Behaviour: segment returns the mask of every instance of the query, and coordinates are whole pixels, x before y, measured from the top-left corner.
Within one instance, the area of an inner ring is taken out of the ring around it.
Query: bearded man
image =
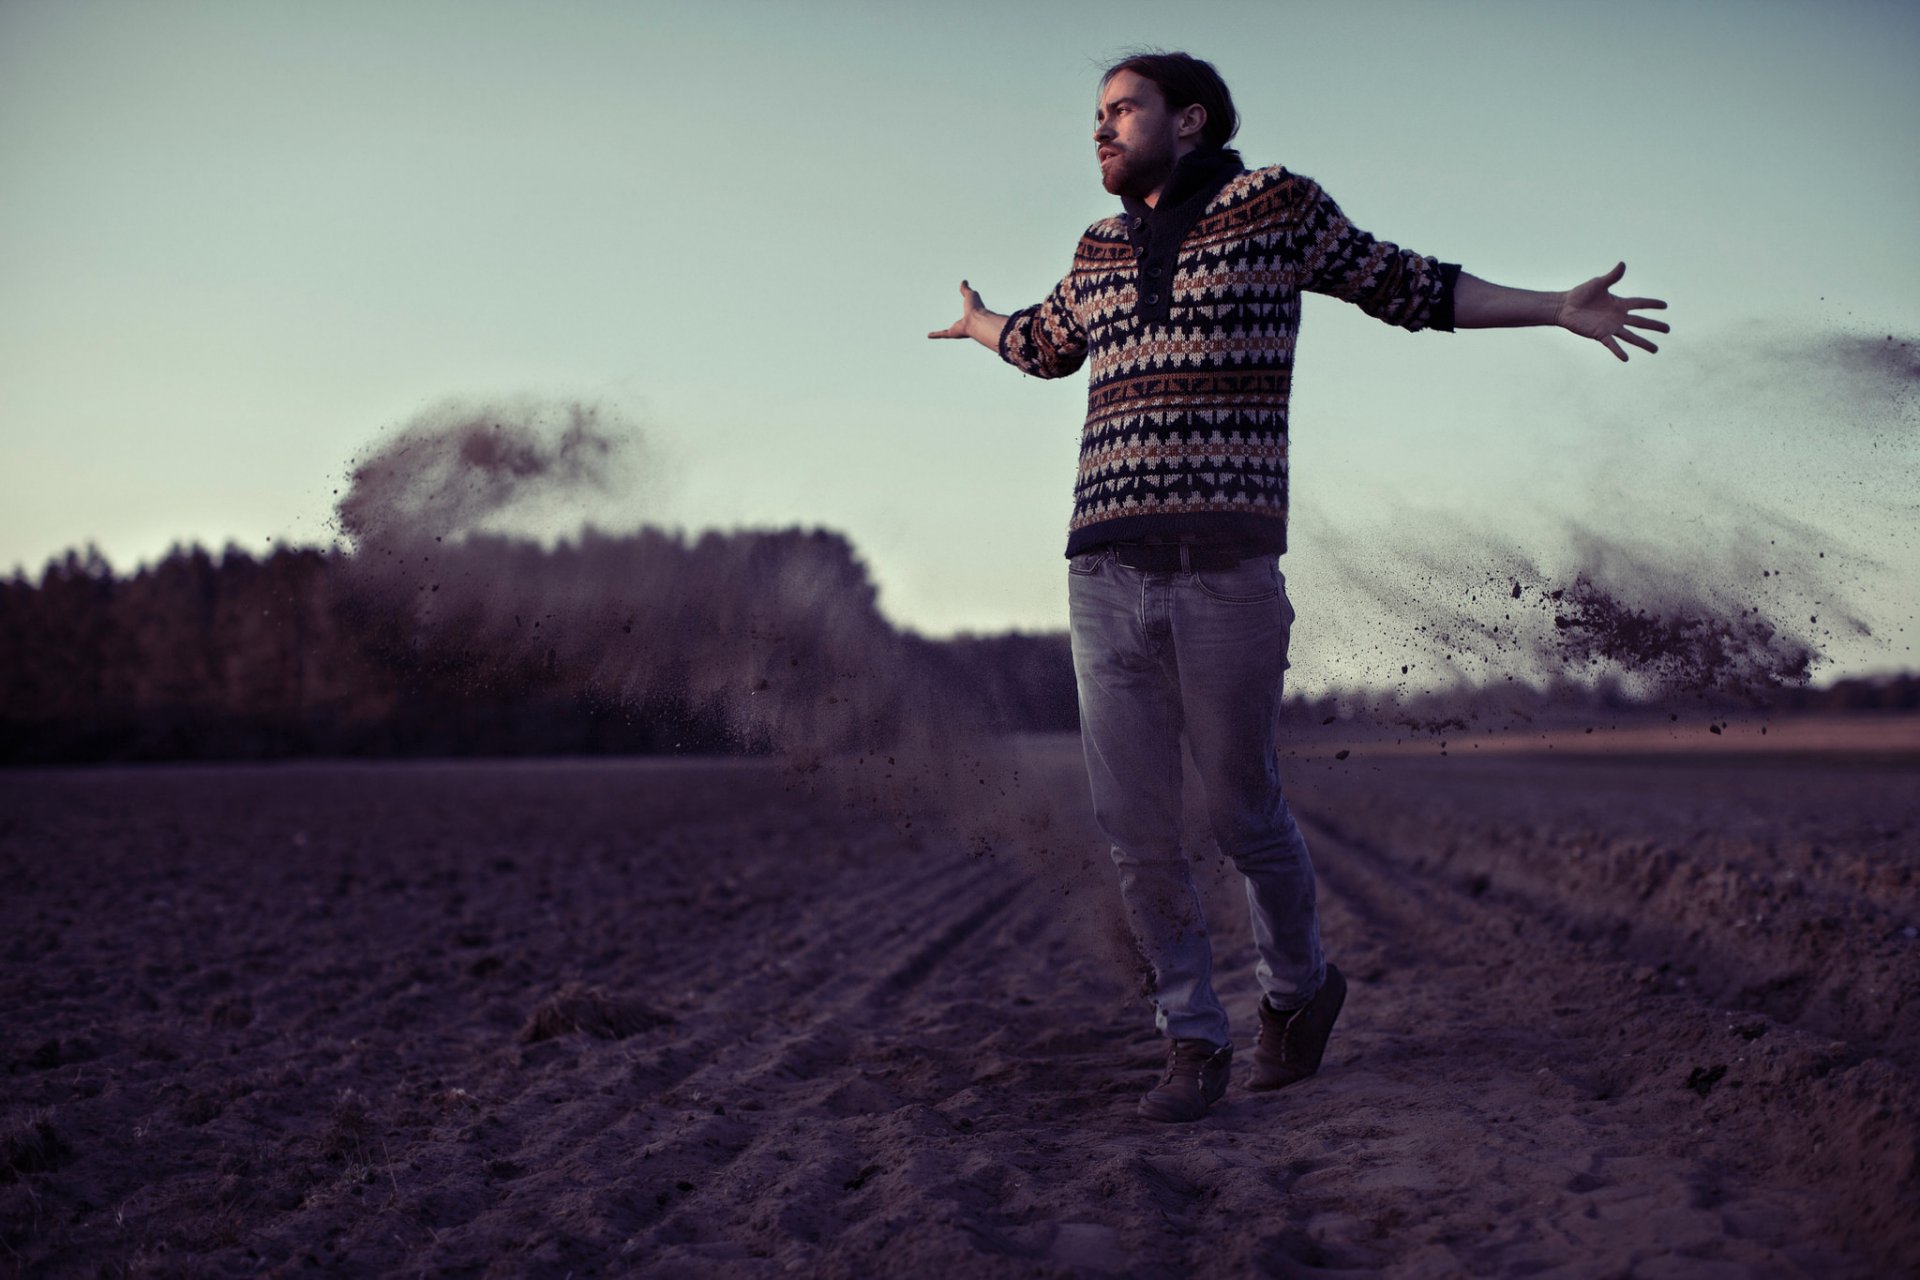
[[[1152,970],[1156,1025],[1170,1042],[1167,1070],[1138,1106],[1147,1119],[1195,1121],[1225,1094],[1232,1051],[1228,1018],[1212,987],[1212,951],[1181,833],[1182,737],[1193,757],[1215,841],[1245,879],[1262,997],[1249,1089],[1279,1089],[1314,1075],[1346,995],[1346,981],[1322,953],[1311,859],[1280,785],[1275,736],[1293,612],[1277,562],[1286,549],[1288,402],[1302,292],[1329,294],[1408,331],[1554,325],[1599,343],[1624,362],[1626,345],[1657,350],[1638,330],[1668,332],[1668,325],[1635,312],[1666,307],[1661,300],[1613,296],[1625,265],[1561,293],[1500,287],[1373,237],[1351,224],[1316,182],[1278,166],[1248,170],[1229,144],[1239,123],[1228,89],[1211,64],[1179,52],[1127,57],[1101,77],[1093,136],[1103,184],[1123,208],[1082,233],[1068,274],[1041,303],[1002,316],[963,280],[961,318],[929,338],[973,338],[1025,373],[1053,379],[1089,367],[1088,402],[1068,537],[1070,630],[1094,816],[1110,842],[1127,922]]]

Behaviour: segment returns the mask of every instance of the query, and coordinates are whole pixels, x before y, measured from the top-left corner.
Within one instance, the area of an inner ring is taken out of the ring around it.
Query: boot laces
[[[1273,1021],[1263,1020],[1261,1040],[1265,1043],[1270,1043],[1274,1051],[1283,1056],[1291,1054],[1301,1020],[1299,1016],[1304,1007],[1283,1011],[1265,1009]]]
[[[1204,1069],[1219,1050],[1203,1040],[1175,1040],[1170,1048],[1165,1083],[1170,1084],[1181,1078],[1189,1079],[1197,1084],[1201,1081]]]

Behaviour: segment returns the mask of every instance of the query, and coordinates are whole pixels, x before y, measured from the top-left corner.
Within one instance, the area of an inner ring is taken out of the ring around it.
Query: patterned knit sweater
[[[1089,364],[1088,409],[1081,444],[1067,556],[1113,541],[1174,540],[1237,544],[1255,553],[1286,550],[1288,402],[1302,290],[1341,297],[1381,320],[1411,330],[1452,328],[1452,295],[1458,267],[1405,251],[1355,228],[1314,181],[1275,166],[1246,172],[1230,151],[1183,156],[1156,208],[1128,200],[1126,213],[1097,222],[1080,237],[1071,270],[1043,302],[1012,314],[999,342],[1002,359],[1035,377],[1061,377]]]

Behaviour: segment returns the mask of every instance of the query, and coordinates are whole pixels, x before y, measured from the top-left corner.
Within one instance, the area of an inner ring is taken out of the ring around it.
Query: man
[[[1211,949],[1180,831],[1183,734],[1203,785],[1213,836],[1245,878],[1263,996],[1249,1088],[1279,1089],[1316,1073],[1346,986],[1321,951],[1310,857],[1282,793],[1274,741],[1292,612],[1275,558],[1286,549],[1288,396],[1302,290],[1331,294],[1408,330],[1555,324],[1600,343],[1624,362],[1623,344],[1657,350],[1637,329],[1668,332],[1667,324],[1634,313],[1666,304],[1610,294],[1625,266],[1561,293],[1499,287],[1372,237],[1353,226],[1315,182],[1278,167],[1246,171],[1229,143],[1239,123],[1227,88],[1210,64],[1180,52],[1129,56],[1102,77],[1093,131],[1104,188],[1122,199],[1123,211],[1082,234],[1069,273],[1043,302],[1006,316],[991,312],[964,280],[962,317],[930,338],[972,338],[1032,375],[1057,378],[1089,365],[1089,394],[1068,543],[1071,639],[1095,818],[1110,841],[1127,919],[1153,971],[1156,1023],[1170,1041],[1167,1071],[1138,1107],[1151,1120],[1194,1121],[1224,1094],[1231,1053],[1228,1020],[1211,986]]]

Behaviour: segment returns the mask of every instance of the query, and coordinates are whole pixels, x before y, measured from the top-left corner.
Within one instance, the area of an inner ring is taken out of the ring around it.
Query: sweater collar
[[[1238,152],[1230,147],[1216,150],[1188,152],[1177,161],[1156,206],[1149,206],[1134,196],[1122,196],[1124,207],[1130,219],[1145,219],[1169,213],[1199,195],[1201,206],[1244,169]]]

